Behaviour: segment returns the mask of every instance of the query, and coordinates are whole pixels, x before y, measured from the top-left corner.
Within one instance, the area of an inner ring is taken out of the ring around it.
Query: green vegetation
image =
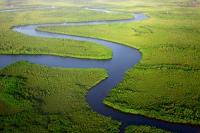
[[[1,120],[0,129],[3,132],[41,132],[118,132],[119,123],[113,121],[109,118],[103,117],[92,111],[87,104],[85,100],[85,96],[88,90],[93,86],[99,82],[107,77],[105,70],[99,69],[73,69],[53,68],[49,68],[49,67],[31,64],[27,62],[18,62],[7,67],[1,70],[0,71],[0,105],[1,109],[0,114],[0,122]]]
[[[1,28],[0,36],[0,54],[43,54],[47,55],[66,56],[81,58],[98,59],[110,59],[112,56],[112,51],[108,48],[99,44],[93,44],[95,43],[77,41],[64,39],[51,39],[25,36],[19,33],[13,32],[10,27],[21,25],[31,24],[44,23],[51,23],[72,22],[87,21],[98,20],[102,20],[119,19],[128,18],[132,15],[128,14],[127,15],[123,14],[108,14],[102,13],[86,10],[81,7],[62,7],[60,6],[55,9],[49,10],[37,10],[18,12],[4,12],[0,13],[0,30]],[[31,6],[25,7],[27,8]]]
[[[132,17],[130,13],[137,12],[143,12],[149,16],[149,19],[141,22],[121,24],[95,25],[71,27],[41,27],[40,30],[100,38],[124,44],[129,46],[138,48],[142,53],[142,60],[135,68],[128,71],[123,82],[113,90],[109,96],[105,99],[104,103],[109,106],[128,113],[140,114],[151,117],[168,121],[197,124],[200,125],[200,65],[199,61],[200,57],[200,0],[126,0],[122,1],[102,0],[95,0],[91,2],[80,0],[78,5],[74,0],[67,1],[63,0],[51,1],[47,2],[44,0],[20,0],[5,2],[0,0],[0,9],[13,8],[24,8],[42,6],[52,6],[59,7],[51,10],[40,10],[17,12],[0,13],[0,54],[44,54],[60,56],[66,56],[82,58],[109,59],[112,55],[111,50],[98,44],[62,39],[51,39],[25,36],[21,34],[11,31],[11,26],[40,23],[74,22],[100,20],[123,19]],[[28,62],[21,62],[12,65],[0,70],[0,131],[9,132],[72,132],[118,132],[119,123],[94,113],[89,107],[85,101],[85,96],[88,90],[107,76],[105,70],[97,69],[70,69],[52,68],[26,63]],[[86,6],[97,7],[106,7],[118,11],[127,12],[119,14],[117,13],[111,14],[91,11],[82,9]],[[162,130],[144,126],[132,126],[127,128],[127,132],[135,131],[142,132],[165,132]]]
[[[130,126],[126,128],[125,132],[128,133],[171,133],[164,130],[153,127],[147,126]]]
[[[100,38],[121,43],[129,46],[138,48],[142,53],[142,59],[138,65],[135,68],[128,71],[123,82],[119,86],[112,90],[111,94],[105,99],[104,103],[107,105],[122,111],[137,114],[141,114],[147,116],[168,121],[197,124],[200,125],[200,100],[200,93],[199,89],[200,85],[199,81],[200,79],[200,65],[199,61],[200,57],[200,29],[200,0],[175,0],[177,1],[167,0],[158,1],[152,0],[133,0],[135,1],[127,0],[118,2],[110,1],[109,2],[101,1],[97,2],[106,4],[107,6],[111,5],[115,10],[117,6],[120,11],[133,12],[143,12],[149,16],[149,19],[141,22],[134,23],[101,25],[70,27],[42,27],[39,29],[52,32],[65,33]]]
[[[16,113],[20,111],[22,111],[15,106],[18,106],[22,108],[23,108],[23,103],[25,106],[25,102],[23,101],[19,102],[13,99],[16,99],[11,95],[18,92],[16,91],[22,89],[24,82],[25,81],[21,78],[13,77],[2,75],[0,77],[0,108],[0,115],[11,115]]]
[[[188,123],[199,124],[200,120],[199,107],[200,107],[199,100],[199,96],[200,92],[198,87],[200,86],[199,79],[200,71],[187,70],[175,69],[168,69],[167,67],[159,68],[149,68],[148,65],[145,69],[138,67],[134,70],[129,71],[124,80],[116,89],[115,88],[106,100],[105,99],[105,104],[129,113],[140,114],[147,116],[161,119],[169,121],[178,122]]]

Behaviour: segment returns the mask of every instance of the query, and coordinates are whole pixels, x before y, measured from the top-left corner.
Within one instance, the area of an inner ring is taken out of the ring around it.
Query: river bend
[[[175,124],[154,119],[145,117],[140,115],[135,115],[121,112],[111,108],[103,104],[103,101],[110,91],[120,83],[123,79],[125,73],[136,64],[140,61],[141,57],[141,53],[136,49],[118,43],[96,38],[78,36],[66,34],[51,33],[47,32],[41,31],[36,30],[37,27],[44,26],[69,26],[92,25],[104,24],[117,23],[126,23],[140,21],[144,20],[148,18],[145,14],[141,13],[136,13],[133,18],[120,20],[91,21],[87,22],[71,22],[51,24],[52,23],[46,24],[39,24],[19,26],[13,27],[12,30],[26,35],[31,36],[46,38],[62,38],[76,40],[81,41],[94,42],[103,45],[112,49],[113,55],[112,59],[108,60],[98,60],[70,58],[66,58],[62,57],[45,55],[0,55],[0,67],[4,67],[8,65],[22,60],[26,60],[33,63],[37,64],[41,64],[53,67],[76,68],[103,68],[107,70],[109,77],[98,84],[89,91],[86,97],[87,102],[94,111],[105,116],[111,117],[114,120],[116,120],[122,123],[120,130],[121,133],[124,132],[124,128],[130,125],[148,125],[164,129],[170,131],[178,132],[182,133],[195,132],[199,132],[200,128],[198,127],[182,124]]]

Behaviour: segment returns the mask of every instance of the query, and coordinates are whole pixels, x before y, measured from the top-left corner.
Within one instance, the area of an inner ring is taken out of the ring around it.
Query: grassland
[[[108,48],[104,46],[97,44],[86,42],[77,41],[64,39],[46,39],[42,38],[25,36],[21,34],[12,31],[10,27],[21,25],[31,24],[46,23],[73,22],[81,21],[104,20],[127,18],[131,15],[117,14],[105,14],[92,11],[86,10],[81,7],[64,7],[62,6],[55,9],[49,10],[38,10],[18,12],[8,12],[0,13],[1,20],[0,21],[0,27],[1,31],[0,34],[0,54],[37,54],[54,55],[59,56],[83,58],[96,59],[110,59],[112,56],[112,51]]]
[[[0,132],[50,132],[119,132],[119,123],[110,119],[93,112],[86,102],[85,99],[85,95],[90,88],[108,76],[104,70],[96,69],[72,69],[50,68],[43,66],[36,65],[25,62],[19,62],[0,70]],[[76,6],[73,2],[71,4],[65,1],[60,1],[48,3],[44,1],[34,1],[30,0],[20,1],[16,0],[9,3],[0,2],[0,9],[4,9],[11,8],[15,9],[20,8],[27,9],[27,11],[19,12],[8,12],[0,13],[0,54],[12,54],[16,55],[21,54],[29,54],[33,55],[40,54],[62,56],[66,57],[67,56],[80,58],[99,59],[108,59],[112,57],[112,51],[108,48],[98,44],[64,39],[51,39],[25,36],[21,34],[12,31],[11,27],[19,25],[23,25],[41,23],[55,23],[66,22],[119,19],[127,18],[131,15],[119,14],[107,14],[84,10],[83,7]],[[48,10],[33,10],[28,11],[28,9],[33,7],[52,6],[56,6],[56,9]]]
[[[164,130],[152,127],[148,126],[130,126],[126,128],[125,133],[171,133]]]
[[[93,86],[99,82],[107,77],[106,71],[102,69],[74,69],[52,68],[47,67],[28,63],[29,62],[18,62],[7,67],[1,70],[0,71],[0,105],[1,109],[0,114],[0,122],[1,120],[0,129],[1,132],[44,132],[118,132],[119,123],[113,121],[109,118],[103,117],[92,111],[87,104],[85,100],[85,96],[88,90]]]
[[[110,1],[106,2],[107,6],[112,5],[111,8],[119,7],[119,10],[129,12],[143,12],[149,16],[149,19],[141,22],[124,24],[113,24],[93,26],[65,27],[51,27],[39,28],[46,31],[71,34],[84,36],[95,37],[117,42],[133,47],[138,48],[142,53],[142,59],[138,65],[135,68],[128,71],[123,82],[111,92],[111,94],[105,99],[104,103],[109,106],[128,113],[141,114],[146,116],[169,121],[184,123],[200,124],[200,100],[199,102],[200,94],[199,88],[200,72],[200,65],[199,61],[200,57],[200,33],[200,12],[199,1],[188,0],[182,1],[177,0],[173,1],[163,0],[165,1],[158,1],[152,0],[148,1],[144,0],[140,1],[135,1],[127,0],[118,2]]]
[[[168,121],[197,124],[199,125],[200,117],[200,93],[199,89],[200,85],[200,65],[199,61],[200,57],[199,45],[200,39],[200,15],[199,0],[136,0],[112,1],[97,0],[90,2],[89,6],[107,7],[114,10],[126,12],[128,14],[108,14],[97,12],[82,10],[82,7],[88,6],[88,1],[78,1],[82,3],[77,5],[75,1],[67,2],[62,0],[46,2],[42,0],[25,0],[20,2],[18,0],[6,5],[2,0],[0,3],[0,9],[42,6],[50,6],[54,5],[59,7],[58,9],[4,13],[0,13],[0,54],[43,54],[84,58],[109,59],[112,55],[111,50],[98,44],[63,39],[45,39],[27,36],[11,31],[11,26],[39,23],[48,23],[102,20],[118,19],[129,18],[132,12],[145,12],[150,18],[142,22],[123,24],[115,24],[92,26],[39,28],[48,31],[100,38],[117,42],[133,47],[138,48],[142,53],[142,60],[135,68],[128,71],[123,82],[117,87],[112,92],[103,103],[122,111],[136,114],[140,114],[151,117]],[[88,89],[106,77],[105,71],[97,69],[72,69],[50,68],[42,66],[30,64],[26,62],[21,62],[0,70],[0,131],[9,132],[65,132],[117,132],[120,124],[97,114],[90,109],[85,101],[85,95]],[[132,126],[127,128],[127,132],[131,132],[134,130],[140,132],[164,132],[162,130],[144,126]]]

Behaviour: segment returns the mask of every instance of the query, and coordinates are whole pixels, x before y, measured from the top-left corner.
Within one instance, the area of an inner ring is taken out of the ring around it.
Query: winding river
[[[114,20],[96,21],[67,23],[53,24],[41,24],[18,26],[13,28],[13,31],[19,32],[19,33],[31,36],[47,38],[62,38],[83,41],[93,42],[98,43],[107,47],[112,48],[113,56],[111,60],[94,60],[71,58],[67,58],[54,56],[42,55],[0,55],[0,67],[3,67],[21,60],[26,60],[33,63],[46,65],[52,67],[77,68],[103,68],[107,70],[109,77],[101,82],[90,90],[87,95],[86,99],[91,108],[96,112],[105,116],[110,117],[114,120],[116,120],[122,123],[120,130],[121,133],[123,133],[125,128],[129,125],[148,125],[164,129],[169,131],[185,133],[192,132],[200,132],[200,127],[192,126],[184,124],[175,124],[154,119],[146,117],[139,115],[135,115],[121,112],[111,108],[103,104],[104,99],[114,87],[115,87],[121,82],[126,71],[131,68],[138,63],[141,58],[141,53],[136,49],[117,43],[101,39],[71,35],[45,32],[36,30],[37,27],[44,26],[68,26],[91,25],[103,24],[118,23],[124,23],[140,21],[147,19],[148,17],[141,13],[137,13],[139,14],[134,14],[134,17],[130,19],[118,20]]]

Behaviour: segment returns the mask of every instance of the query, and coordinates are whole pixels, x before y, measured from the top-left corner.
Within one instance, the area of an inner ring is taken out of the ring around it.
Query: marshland
[[[200,0],[126,0],[122,1],[112,0],[79,0],[75,1],[71,0],[2,0],[0,4],[0,97],[0,132],[90,132],[125,132],[129,133],[140,132],[199,132],[200,130],[200,50]]]

